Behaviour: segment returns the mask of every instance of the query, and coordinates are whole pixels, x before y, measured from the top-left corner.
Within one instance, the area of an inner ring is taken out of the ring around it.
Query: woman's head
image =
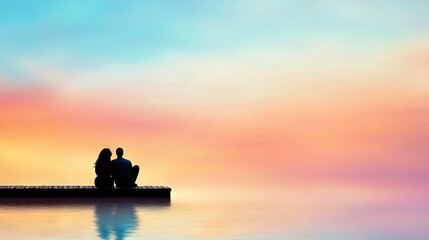
[[[110,149],[109,148],[106,148],[102,149],[99,155],[99,159],[102,158],[108,158],[109,158],[109,160],[112,155],[112,153]]]
[[[107,162],[111,160],[112,153],[110,149],[109,148],[105,148],[103,149],[102,149],[95,164],[97,165],[98,163],[103,162]]]

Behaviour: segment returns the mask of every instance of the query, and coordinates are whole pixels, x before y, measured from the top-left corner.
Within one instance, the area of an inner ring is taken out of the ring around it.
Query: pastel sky
[[[92,184],[94,177],[93,163],[102,147],[124,147],[126,157],[142,167],[139,184],[181,185],[207,184],[236,186],[266,184],[274,186],[305,181],[316,182],[399,184],[429,185],[429,0],[366,0],[283,1],[279,0],[243,1],[64,1],[0,1],[0,184]]]

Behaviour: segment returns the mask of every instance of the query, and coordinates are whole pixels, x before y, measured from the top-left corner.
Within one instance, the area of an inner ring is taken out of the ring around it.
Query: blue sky
[[[410,33],[424,32],[428,25],[428,1],[272,1],[129,1],[125,2],[111,1],[0,1],[0,59],[2,75],[11,75],[17,81],[27,78],[19,63],[20,59],[28,59],[45,62],[63,68],[80,70],[102,66],[107,63],[119,63],[124,64],[149,62],[175,53],[198,54],[227,54],[244,48],[299,49],[320,41],[334,41],[346,44],[349,48],[358,50],[376,48],[380,46],[407,38]]]

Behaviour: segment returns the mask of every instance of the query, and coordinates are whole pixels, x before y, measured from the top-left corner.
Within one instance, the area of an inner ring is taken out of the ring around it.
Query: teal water
[[[219,191],[210,195],[204,193],[187,195],[173,194],[171,201],[146,201],[131,199],[63,199],[58,200],[38,199],[0,199],[0,239],[178,239],[378,239],[429,239],[429,205],[425,194],[409,196],[389,193],[361,194],[354,191],[338,191],[327,189],[310,189],[301,191],[265,192],[233,195],[229,192]]]

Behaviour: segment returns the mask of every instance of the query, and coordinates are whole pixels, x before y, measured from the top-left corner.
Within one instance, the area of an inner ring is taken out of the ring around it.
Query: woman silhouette
[[[112,154],[109,148],[104,148],[100,153],[96,162],[95,163],[95,172],[97,176],[94,181],[96,187],[99,188],[109,188],[114,186],[114,184],[111,172],[111,158]]]

